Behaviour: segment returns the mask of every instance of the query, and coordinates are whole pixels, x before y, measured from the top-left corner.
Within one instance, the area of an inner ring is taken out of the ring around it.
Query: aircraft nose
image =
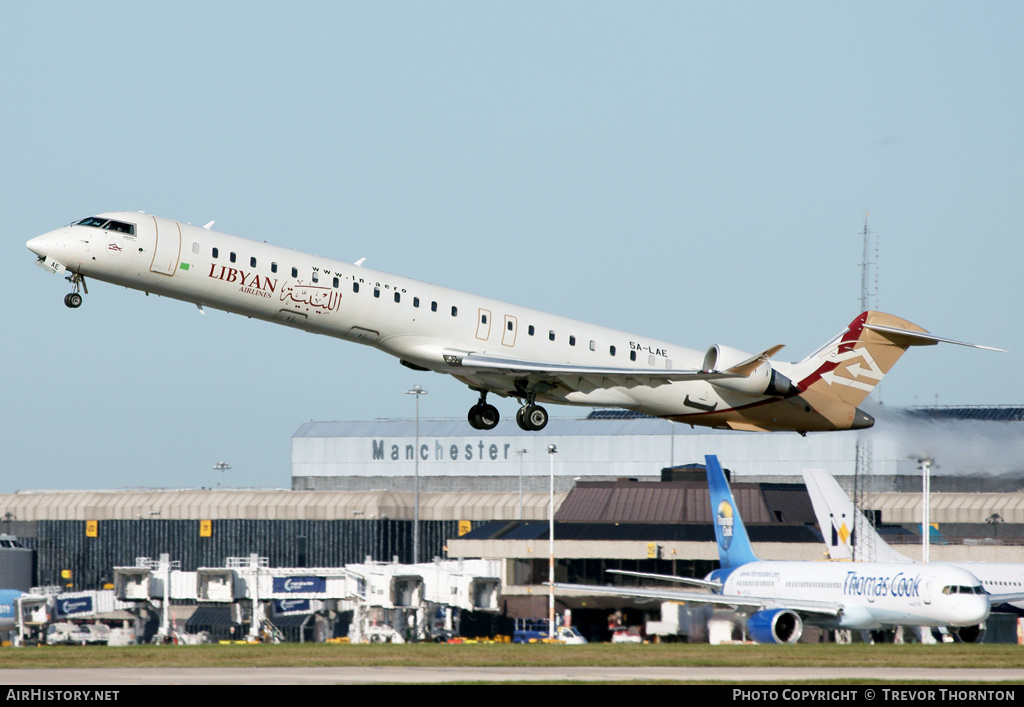
[[[53,237],[49,234],[45,234],[31,239],[26,244],[28,249],[40,257],[45,257],[51,253],[54,243]]]

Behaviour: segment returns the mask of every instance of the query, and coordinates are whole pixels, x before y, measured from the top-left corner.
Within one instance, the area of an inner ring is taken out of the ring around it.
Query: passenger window
[[[212,257],[215,259],[219,257],[219,252],[218,248],[214,247],[212,249]]]
[[[481,323],[483,324],[487,324],[487,315],[485,314],[481,314]]]
[[[335,277],[333,279],[333,286],[334,288],[338,288],[339,286],[339,278]]]
[[[199,254],[200,250],[200,246],[198,242],[194,242],[192,246],[192,250],[193,254]]]
[[[529,325],[528,328],[528,332],[529,336],[534,336],[535,332],[535,328],[533,325]]]
[[[395,303],[399,303],[400,301],[400,294],[399,292],[395,292],[394,295],[394,299]]]
[[[575,346],[575,336],[570,334],[569,339],[569,345],[571,346]]]
[[[433,312],[437,312],[438,308],[438,304],[436,301],[432,301],[431,306],[431,311]]]
[[[513,329],[513,323],[511,320],[507,322],[507,327],[508,331],[512,331]]]
[[[556,337],[554,330],[550,330],[549,333],[549,340],[551,341],[555,341]]]
[[[609,347],[609,351],[610,355],[614,357],[616,354],[616,347],[613,345]]]
[[[457,317],[457,308],[456,306],[452,306],[451,311],[451,316],[453,317]]]
[[[276,262],[272,262],[271,265],[271,272],[276,274],[278,270],[278,266]]]
[[[354,294],[359,292],[359,283],[357,282],[353,282],[353,290]]]
[[[236,253],[234,252],[230,252],[229,257],[229,259],[231,263],[235,263],[236,261]]]
[[[636,351],[634,350],[630,352],[630,360],[635,362],[637,357],[636,355]]]
[[[594,340],[591,340],[589,344],[589,349],[592,351],[596,351],[596,344]]]
[[[312,274],[312,282],[314,283],[318,283],[318,274],[315,270]]]
[[[413,302],[413,306],[414,308],[418,308],[419,306],[419,299],[418,297],[414,297]]]
[[[380,296],[380,289],[376,287],[374,289],[374,295],[372,295],[376,298],[379,298]]]
[[[294,279],[298,277],[298,272],[297,268],[293,267],[291,270],[291,275]]]
[[[257,260],[255,257],[251,257],[250,260],[250,267],[254,268],[257,267]]]

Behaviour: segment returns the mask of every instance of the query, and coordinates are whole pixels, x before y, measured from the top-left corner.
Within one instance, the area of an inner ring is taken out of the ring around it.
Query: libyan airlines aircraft
[[[742,430],[809,432],[867,428],[874,418],[857,408],[908,347],[944,342],[976,346],[938,337],[898,317],[878,312],[864,312],[832,340],[799,363],[769,363],[781,344],[756,355],[714,344],[703,352],[433,285],[341,262],[211,230],[212,221],[203,228],[138,212],[111,212],[89,217],[30,240],[27,244],[45,270],[66,274],[72,288],[64,303],[74,309],[81,305],[87,277],[212,308],[369,345],[397,357],[408,368],[452,375],[480,395],[467,414],[471,427],[488,431],[498,425],[499,413],[486,399],[488,392],[521,401],[516,420],[523,430],[542,430],[549,415],[539,402],[596,407],[619,407],[688,424]]]
[[[990,611],[989,599],[977,578],[964,569],[947,565],[931,565],[908,563],[842,563],[807,561],[761,561],[755,556],[731,490],[716,456],[705,456],[711,510],[721,566],[702,580],[690,578],[622,571],[615,574],[683,583],[705,588],[707,592],[687,591],[664,587],[618,587],[598,585],[554,584],[560,594],[606,595],[681,602],[731,608],[744,618],[746,634],[758,643],[795,643],[801,637],[804,624],[830,629],[881,629],[904,626],[953,627],[966,637],[983,635],[983,624]]]

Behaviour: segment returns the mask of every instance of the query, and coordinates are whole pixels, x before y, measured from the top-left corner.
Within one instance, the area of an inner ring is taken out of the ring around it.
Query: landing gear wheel
[[[81,295],[76,292],[72,292],[65,296],[64,301],[65,305],[70,308],[77,308],[81,306],[83,300]]]
[[[548,421],[548,414],[544,408],[538,405],[532,404],[528,404],[521,408],[517,413],[516,419],[518,424],[523,430],[530,431],[538,431],[544,428]]]
[[[490,430],[497,426],[500,416],[497,408],[489,404],[477,404],[470,409],[468,415],[468,420],[470,424],[474,429],[485,430]]]
[[[480,425],[480,429],[486,430],[490,430],[495,428],[500,420],[500,416],[497,408],[489,404],[485,404],[480,407],[478,418]]]

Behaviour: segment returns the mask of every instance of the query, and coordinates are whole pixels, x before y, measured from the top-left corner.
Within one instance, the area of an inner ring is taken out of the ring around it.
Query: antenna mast
[[[869,230],[868,223],[869,214],[865,213],[862,235],[863,249],[861,268],[861,311],[868,311],[878,307],[878,240],[877,235]],[[874,251],[872,256],[872,246]]]
[[[878,308],[878,235],[869,230],[868,223],[869,214],[865,212],[862,236],[863,250],[861,268],[861,312]],[[873,473],[873,449],[871,439],[862,431],[857,435],[854,481],[854,503],[857,510],[863,510],[865,503],[868,483]],[[860,542],[865,538],[873,538],[876,534],[869,532],[864,532],[865,514],[855,512],[853,521],[854,531],[851,540],[852,560],[857,561],[875,561],[877,548]],[[874,525],[874,513],[870,519],[865,521],[870,525]]]

